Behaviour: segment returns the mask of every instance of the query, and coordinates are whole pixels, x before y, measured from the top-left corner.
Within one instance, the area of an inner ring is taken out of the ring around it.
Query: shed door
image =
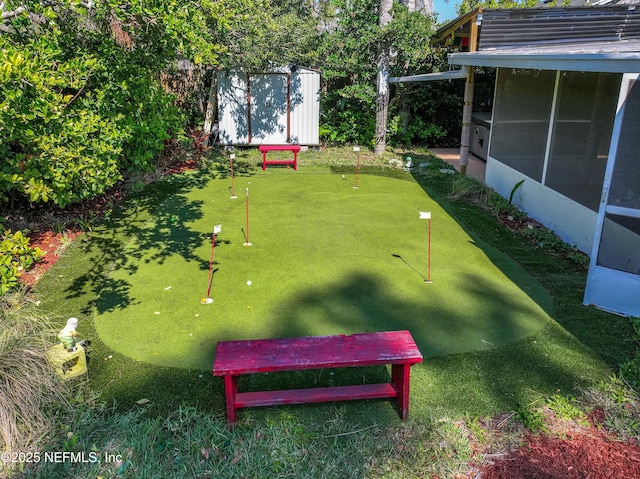
[[[282,144],[287,143],[288,106],[287,89],[287,74],[251,74],[249,90],[250,98],[250,144]]]
[[[609,154],[593,250],[585,294],[584,303],[596,306],[609,311],[625,315],[640,316],[640,149],[638,148],[640,135],[640,80],[637,74],[624,74]]]

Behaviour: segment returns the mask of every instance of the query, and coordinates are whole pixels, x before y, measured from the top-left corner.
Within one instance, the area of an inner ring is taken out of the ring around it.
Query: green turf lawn
[[[549,322],[553,301],[541,285],[512,260],[466,231],[406,173],[406,180],[360,174],[358,189],[353,188],[354,175],[330,174],[327,170],[270,168],[265,172],[235,179],[236,199],[230,199],[230,179],[202,180],[155,205],[144,221],[131,227],[129,243],[121,249],[96,301],[94,319],[96,332],[109,349],[142,363],[207,371],[211,368],[217,341],[223,340],[355,333],[409,328],[425,358],[496,348],[512,344],[540,332]],[[213,225],[223,224],[216,245],[211,296],[215,302],[202,306],[201,299],[206,296]],[[428,221],[418,219],[420,211],[431,211],[431,269],[428,268]],[[249,238],[253,246],[245,247],[247,188],[249,192]],[[433,282],[427,285],[422,278],[429,275]]]

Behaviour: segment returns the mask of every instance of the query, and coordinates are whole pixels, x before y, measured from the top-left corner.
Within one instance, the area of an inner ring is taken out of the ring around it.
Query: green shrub
[[[563,396],[559,394],[555,394],[546,400],[548,407],[559,417],[566,420],[574,420],[579,424],[585,426],[589,425],[588,421],[584,413],[577,404],[576,398],[571,396]]]
[[[40,248],[33,248],[29,246],[29,239],[20,231],[13,233],[7,229],[4,233],[0,234],[0,296],[4,295],[10,290],[17,286],[19,277],[36,263],[40,261],[44,255]]]
[[[516,418],[520,420],[526,428],[535,433],[546,431],[545,421],[545,417],[543,413],[536,409],[524,406],[520,406],[515,412]]]

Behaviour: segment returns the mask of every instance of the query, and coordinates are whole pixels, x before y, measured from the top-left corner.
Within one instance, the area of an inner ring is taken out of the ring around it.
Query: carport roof
[[[449,63],[455,65],[498,67],[533,69],[545,69],[571,71],[605,72],[624,73],[640,73],[640,40],[632,40],[624,42],[604,43],[541,45],[504,49],[496,49],[471,52],[452,53],[449,57]]]

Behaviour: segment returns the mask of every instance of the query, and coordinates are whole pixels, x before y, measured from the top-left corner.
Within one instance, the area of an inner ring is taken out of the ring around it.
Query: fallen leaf
[[[210,451],[206,447],[202,447],[201,450],[202,457],[205,459],[209,459],[210,455]]]

